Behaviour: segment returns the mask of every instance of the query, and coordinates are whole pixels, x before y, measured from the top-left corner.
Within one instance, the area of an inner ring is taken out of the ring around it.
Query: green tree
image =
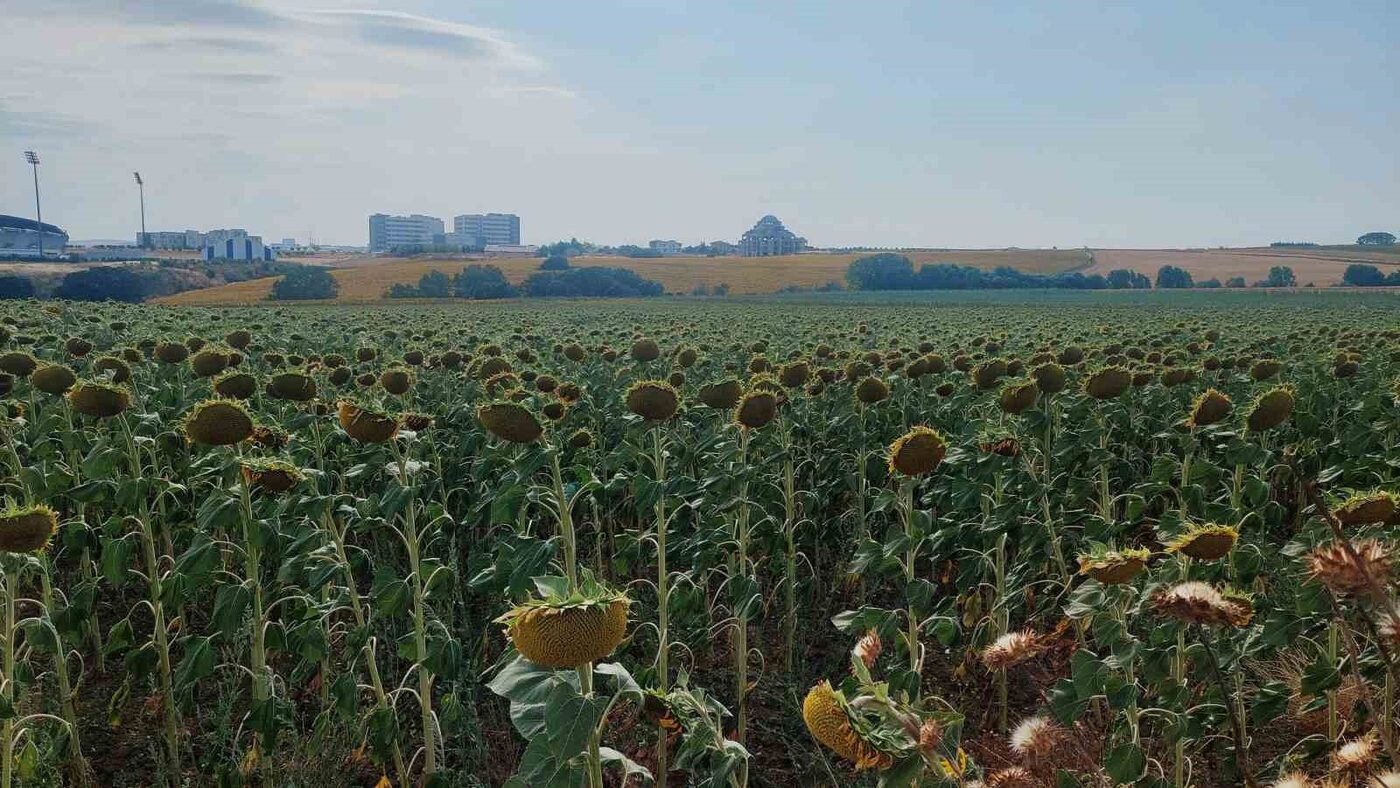
[[[1182,289],[1194,287],[1194,282],[1190,273],[1180,267],[1169,265],[1165,265],[1158,269],[1155,286],[1161,289]]]
[[[339,291],[339,283],[327,269],[317,266],[302,266],[287,273],[273,285],[269,298],[274,301],[335,299]]]
[[[26,299],[34,297],[35,291],[32,281],[26,277],[10,274],[0,275],[0,300]]]
[[[1225,287],[1232,288],[1242,288],[1246,286],[1246,280],[1241,276],[1235,276],[1226,280]]]
[[[847,268],[846,279],[851,288],[855,290],[904,290],[914,287],[915,277],[911,261],[906,256],[890,253],[883,253],[862,257],[852,262]]]
[[[1105,278],[1108,287],[1112,289],[1151,289],[1151,280],[1143,274],[1127,269],[1116,269],[1109,272]]]
[[[567,257],[561,254],[555,254],[545,258],[538,269],[542,271],[553,271],[568,270],[570,265]]]
[[[57,298],[84,301],[103,301],[108,300],[132,303],[141,302],[147,295],[145,278],[127,266],[100,266],[67,274],[53,294]]]
[[[1273,266],[1270,270],[1267,278],[1260,283],[1266,287],[1297,287],[1297,280],[1291,268],[1287,266]]]
[[[453,281],[448,275],[438,270],[434,269],[422,275],[417,286],[418,296],[425,298],[446,298],[451,297],[453,288]]]
[[[493,265],[471,264],[462,269],[455,278],[453,284],[453,294],[461,298],[481,300],[508,298],[517,295],[516,290],[508,281],[499,267]]]
[[[1392,246],[1396,244],[1397,238],[1394,234],[1387,232],[1370,232],[1359,236],[1356,242],[1359,245]]]
[[[1386,280],[1385,276],[1376,266],[1364,264],[1352,264],[1346,268],[1342,279],[1342,283],[1350,286],[1365,287],[1380,286],[1384,285]]]

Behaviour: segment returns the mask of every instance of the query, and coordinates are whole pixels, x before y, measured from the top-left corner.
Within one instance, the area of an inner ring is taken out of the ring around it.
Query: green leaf
[[[1145,767],[1145,755],[1138,746],[1130,742],[1124,742],[1105,754],[1105,765],[1110,776],[1118,783],[1134,783],[1142,774]]]
[[[180,691],[186,691],[198,682],[213,674],[216,666],[215,655],[212,640],[216,635],[188,640],[185,653],[174,674],[176,688]]]

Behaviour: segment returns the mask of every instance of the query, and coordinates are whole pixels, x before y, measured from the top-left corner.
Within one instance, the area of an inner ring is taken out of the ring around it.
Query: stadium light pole
[[[39,158],[35,151],[30,150],[25,152],[25,159],[32,166],[34,184],[36,208],[36,218],[39,226],[37,234],[38,240],[38,256],[41,261],[43,257],[43,226],[40,199],[39,184],[37,176],[37,168],[39,164]]]
[[[144,183],[141,175],[138,170],[133,172],[135,181],[138,186],[140,202],[141,234],[141,244],[142,248],[149,248],[150,244],[149,237],[146,230],[144,206]]]

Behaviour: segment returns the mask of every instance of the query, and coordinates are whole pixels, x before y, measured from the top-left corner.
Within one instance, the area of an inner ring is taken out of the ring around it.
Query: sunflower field
[[[214,308],[0,301],[0,786],[510,786],[516,788],[827,786],[1400,786],[1400,446],[1400,300],[1379,294],[1260,297],[1217,295],[962,300],[709,301]]]

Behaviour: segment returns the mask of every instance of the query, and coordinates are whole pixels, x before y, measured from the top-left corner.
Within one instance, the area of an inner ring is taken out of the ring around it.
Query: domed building
[[[0,257],[20,256],[27,257],[38,257],[42,249],[43,256],[54,257],[62,255],[70,237],[65,231],[54,225],[16,216],[0,215]]]
[[[805,238],[796,235],[785,227],[779,219],[772,215],[767,215],[762,218],[748,231],[744,233],[739,242],[739,253],[743,256],[752,257],[796,254],[806,249],[807,243]]]

